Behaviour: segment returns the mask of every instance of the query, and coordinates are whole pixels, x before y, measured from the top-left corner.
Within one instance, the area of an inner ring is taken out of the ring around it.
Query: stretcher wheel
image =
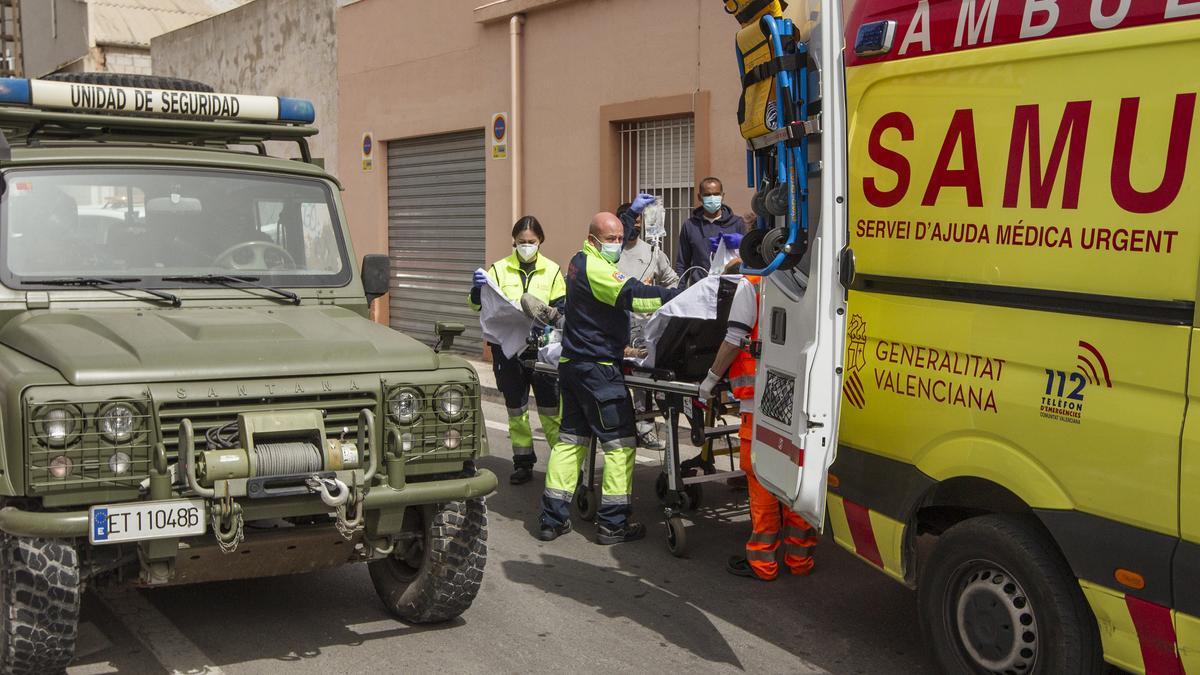
[[[672,516],[666,521],[668,551],[677,557],[683,557],[686,552],[687,544],[686,531],[682,519],[678,516]]]
[[[772,215],[766,208],[765,204],[766,190],[759,190],[754,193],[751,200],[751,208],[756,215],[765,218],[771,218]]]
[[[767,232],[760,246],[761,251],[766,259],[768,263],[774,259],[775,255],[782,251],[787,239],[787,231],[783,228],[777,228]],[[786,270],[794,268],[799,262],[803,253],[796,252],[786,256],[778,268],[780,270]]]
[[[778,216],[784,216],[788,214],[788,186],[781,183],[766,193],[764,200],[764,207],[771,215]]]
[[[665,473],[660,473],[656,479],[655,484],[655,494],[658,500],[661,505],[666,505],[666,502],[668,490],[668,481]]]
[[[744,266],[754,269],[764,269],[769,261],[765,260],[760,249],[760,245],[765,237],[767,231],[760,229],[752,229],[744,235],[739,248],[739,255],[741,258]]]
[[[595,488],[586,488],[581,486],[576,492],[573,500],[580,518],[585,521],[593,521],[597,515],[599,500],[598,495],[594,494]]]

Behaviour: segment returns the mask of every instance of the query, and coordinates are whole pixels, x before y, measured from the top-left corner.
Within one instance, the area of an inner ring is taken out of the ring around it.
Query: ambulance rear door
[[[823,526],[828,470],[836,454],[846,322],[846,289],[852,269],[852,253],[847,250],[847,150],[840,1],[821,0],[819,22],[810,35],[809,50],[818,65],[822,132],[815,144],[810,140],[810,158],[820,156],[820,169],[810,177],[811,236],[807,266],[802,262],[795,270],[777,271],[762,280],[759,324],[760,356],[757,375],[752,461],[757,478],[771,492],[816,527]]]

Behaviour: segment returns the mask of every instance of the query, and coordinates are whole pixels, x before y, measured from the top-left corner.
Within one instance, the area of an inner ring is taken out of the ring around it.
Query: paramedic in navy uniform
[[[640,539],[645,535],[644,524],[631,522],[631,488],[635,454],[635,426],[631,401],[619,366],[630,334],[629,311],[650,314],[681,291],[652,286],[622,275],[615,265],[623,250],[624,226],[614,214],[605,212],[593,216],[584,248],[571,259],[566,275],[567,301],[559,374],[562,408],[559,441],[552,449],[547,470],[538,538],[548,542],[570,531],[569,511],[582,463],[594,435],[605,456],[601,497],[597,515],[598,543],[612,544]]]

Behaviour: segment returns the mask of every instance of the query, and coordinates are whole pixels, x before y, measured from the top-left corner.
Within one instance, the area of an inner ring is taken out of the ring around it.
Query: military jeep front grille
[[[178,454],[180,421],[185,418],[191,419],[194,431],[194,441],[198,450],[206,447],[205,433],[208,429],[221,426],[236,420],[238,415],[245,412],[266,412],[305,409],[323,410],[327,438],[338,438],[344,434],[348,438],[356,437],[358,427],[358,416],[361,409],[367,408],[378,414],[378,397],[375,391],[358,390],[312,394],[281,394],[253,397],[216,397],[179,401],[165,401],[160,403],[158,409],[160,429],[169,460],[174,461]]]

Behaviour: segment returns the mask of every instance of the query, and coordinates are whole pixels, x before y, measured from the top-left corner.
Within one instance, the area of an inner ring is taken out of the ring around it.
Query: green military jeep
[[[303,160],[310,160],[306,138],[314,134],[312,103],[297,99],[219,94],[191,81],[106,75],[74,75],[55,80],[0,79],[0,550],[0,672],[44,672],[64,667],[73,656],[82,588],[97,581],[155,586],[289,574],[367,561],[377,592],[391,613],[408,622],[437,622],[460,615],[478,594],[486,555],[486,496],[496,488],[496,476],[473,463],[488,450],[477,377],[469,364],[368,320],[368,306],[388,289],[388,258],[368,255],[356,268],[335,179],[312,163],[268,156],[268,142],[298,144]],[[443,343],[462,327],[439,325]]]

